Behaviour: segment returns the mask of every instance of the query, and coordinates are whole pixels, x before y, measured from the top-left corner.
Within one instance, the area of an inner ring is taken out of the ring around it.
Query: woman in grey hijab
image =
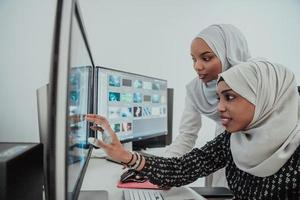
[[[224,129],[221,125],[217,110],[216,81],[218,74],[227,70],[235,65],[246,61],[250,58],[250,54],[246,39],[239,29],[232,25],[228,24],[219,24],[215,25],[211,25],[200,32],[193,40],[191,46],[191,55],[194,63],[193,66],[198,76],[192,80],[186,87],[185,107],[181,119],[179,130],[179,134],[170,146],[166,149],[166,157],[179,157],[192,150],[198,137],[199,131],[202,125],[202,114],[216,122],[216,127],[215,134],[216,136],[224,131]],[[219,186],[227,186],[224,170],[220,170],[213,175],[213,179],[209,178],[206,185]]]

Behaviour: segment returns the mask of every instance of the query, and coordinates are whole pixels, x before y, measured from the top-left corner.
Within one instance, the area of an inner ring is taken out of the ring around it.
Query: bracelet
[[[142,156],[138,153],[135,152],[135,154],[137,158],[137,159],[134,164],[134,165],[129,166],[130,169],[138,169],[140,166],[141,165],[143,156]]]
[[[143,161],[144,160],[145,160],[144,156],[141,155],[141,158],[139,163],[137,167],[136,166],[136,170],[140,167]]]
[[[124,165],[129,165],[132,161],[134,159],[134,155],[135,154],[131,153],[131,160],[130,158],[129,162],[126,163],[122,162],[120,163]]]

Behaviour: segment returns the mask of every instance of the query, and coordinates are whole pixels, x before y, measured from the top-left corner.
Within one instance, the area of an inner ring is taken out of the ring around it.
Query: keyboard
[[[123,190],[124,200],[164,200],[164,199],[160,193],[159,191],[151,190]]]

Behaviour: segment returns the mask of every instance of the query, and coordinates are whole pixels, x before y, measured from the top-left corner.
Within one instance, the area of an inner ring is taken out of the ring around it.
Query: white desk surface
[[[123,170],[121,165],[116,164],[105,160],[106,159],[102,159],[92,158],[89,162],[87,170],[85,174],[81,189],[82,190],[104,190],[108,191],[110,200],[121,200],[122,198],[122,189],[117,188],[116,185]]]
[[[122,189],[118,188],[116,186],[119,180],[120,176],[125,170],[121,165],[110,162],[105,160],[106,159],[95,158],[91,158],[88,165],[84,178],[82,185],[81,190],[104,190],[108,191],[109,195],[109,200],[122,200],[123,198]],[[194,182],[194,183],[187,185],[190,186],[203,186],[203,178],[202,180]],[[159,152],[163,152],[162,149],[158,149],[155,151]],[[157,155],[157,154],[156,152],[155,154],[153,150],[151,151],[146,151]],[[169,199],[174,199],[172,198],[166,198]]]

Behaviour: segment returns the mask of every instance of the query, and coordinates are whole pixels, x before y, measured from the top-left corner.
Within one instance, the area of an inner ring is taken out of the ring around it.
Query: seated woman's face
[[[232,90],[226,83],[225,81],[220,81],[217,86],[217,94],[219,98],[218,109],[220,116],[222,124],[226,129],[228,131],[232,133],[246,129],[248,125],[249,125],[253,118],[255,110],[255,106],[246,99],[241,96],[237,93]]]
[[[191,45],[191,54],[193,62],[193,66],[200,79],[205,83],[209,82],[218,78],[218,74],[221,73],[222,69],[222,65],[220,60],[206,43],[203,39],[197,38],[195,39],[194,39]]]

